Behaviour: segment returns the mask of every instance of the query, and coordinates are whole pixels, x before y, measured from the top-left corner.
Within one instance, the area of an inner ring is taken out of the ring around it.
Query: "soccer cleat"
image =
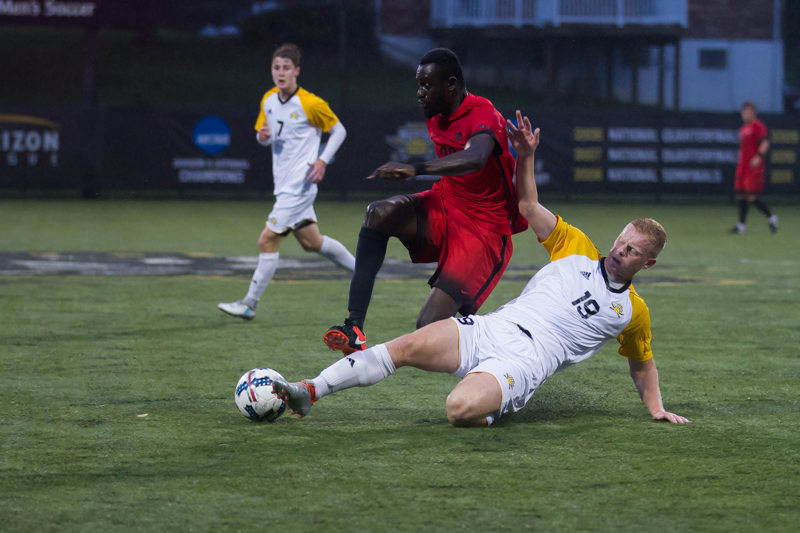
[[[245,304],[241,301],[230,303],[222,303],[218,304],[218,308],[222,311],[230,315],[242,318],[249,321],[254,319],[256,315],[256,311]]]
[[[776,234],[778,227],[778,217],[775,215],[771,215],[773,216],[769,217],[768,222],[769,229],[772,234]]]
[[[315,402],[315,390],[313,385],[309,382],[305,381],[294,383],[289,383],[281,379],[272,379],[273,393],[284,401],[292,414],[295,414],[302,418],[308,413]]]
[[[342,326],[333,326],[324,334],[324,343],[332,350],[338,350],[343,352],[343,355],[349,355],[357,351],[363,351],[366,347],[366,337],[359,327],[350,325],[346,323]]]

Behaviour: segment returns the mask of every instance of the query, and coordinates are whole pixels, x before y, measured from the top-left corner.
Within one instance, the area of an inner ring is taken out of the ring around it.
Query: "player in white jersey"
[[[348,356],[327,368],[317,378],[297,383],[276,381],[274,391],[286,400],[291,410],[304,417],[315,401],[328,394],[352,387],[372,385],[404,366],[449,373],[461,379],[446,400],[447,418],[455,426],[486,426],[504,414],[521,409],[548,377],[558,371],[588,358],[614,338],[620,342],[619,353],[628,359],[630,374],[641,397],[654,419],[680,423],[690,422],[686,418],[666,411],[662,403],[657,371],[650,345],[650,321],[648,309],[630,283],[637,271],[652,267],[667,240],[663,228],[653,219],[637,219],[623,229],[607,256],[603,257],[586,235],[546,209],[539,203],[533,174],[533,155],[539,139],[539,129],[532,133],[530,123],[517,111],[518,129],[508,121],[511,138],[518,156],[516,175],[520,211],[550,255],[550,262],[533,277],[519,297],[490,314],[442,320],[394,340]]]
[[[295,45],[287,43],[278,48],[273,55],[271,69],[275,86],[264,95],[255,127],[259,144],[272,147],[275,203],[258,241],[260,256],[247,295],[238,302],[218,304],[218,308],[228,314],[250,320],[254,319],[260,298],[275,273],[278,263],[280,243],[292,232],[306,252],[317,252],[341,267],[354,271],[355,257],[338,241],[320,234],[313,206],[317,193],[317,184],[323,179],[326,167],[346,137],[346,130],[325,101],[298,86],[297,79],[300,72],[300,49]],[[322,132],[329,132],[330,136],[324,150],[319,153]]]

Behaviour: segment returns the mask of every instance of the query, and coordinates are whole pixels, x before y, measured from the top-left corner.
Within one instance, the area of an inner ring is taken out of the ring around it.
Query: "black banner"
[[[14,24],[65,27],[94,27],[140,29],[155,26],[155,0],[0,0],[0,25],[10,25]]]
[[[541,128],[541,143],[536,155],[536,181],[541,190],[568,194],[620,192],[658,194],[684,193],[728,194],[732,191],[739,149],[738,131],[742,122],[737,114],[616,112],[533,112],[528,114],[534,126]],[[348,137],[339,158],[344,168],[333,169],[327,186],[338,190],[378,188],[376,184],[365,183],[362,178],[385,161],[415,162],[433,158],[435,154],[422,117],[416,112],[392,113],[364,113],[348,113],[341,118],[348,130]],[[766,167],[765,194],[800,193],[798,154],[800,147],[800,116],[760,116],[770,130],[771,148]],[[407,182],[403,184],[392,184],[389,190],[418,187],[422,184]],[[345,168],[350,177],[342,175]],[[513,118],[512,111],[504,115]]]
[[[31,189],[145,190],[164,191],[214,190],[272,191],[271,150],[256,143],[254,125],[256,114],[253,110],[209,109],[198,111],[111,109],[84,112],[53,109],[0,110],[0,187]],[[534,126],[542,129],[541,144],[537,151],[536,176],[540,190],[567,194],[596,193],[701,193],[726,195],[731,193],[738,155],[740,118],[735,114],[583,112],[579,113],[535,112],[529,114]],[[339,115],[349,134],[319,187],[323,191],[372,191],[387,195],[427,189],[435,177],[421,177],[406,182],[389,184],[365,179],[376,167],[389,160],[413,163],[436,157],[421,114],[414,111],[379,112],[353,111]],[[768,116],[760,117],[770,130],[771,147],[767,162],[765,190],[767,194],[800,194],[798,154],[800,147],[800,116]]]

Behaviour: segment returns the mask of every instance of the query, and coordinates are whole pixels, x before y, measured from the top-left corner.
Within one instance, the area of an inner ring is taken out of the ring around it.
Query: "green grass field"
[[[665,225],[670,240],[656,267],[641,276],[670,277],[673,281],[636,284],[651,310],[655,350],[666,407],[695,421],[686,427],[652,422],[628,375],[626,361],[610,346],[588,361],[550,378],[524,410],[485,430],[455,429],[445,421],[444,402],[456,379],[405,368],[372,388],[355,389],[323,399],[302,422],[286,414],[274,424],[251,423],[234,408],[233,387],[241,374],[255,366],[270,366],[292,380],[311,377],[336,359],[320,342],[323,331],[345,317],[347,282],[274,282],[267,290],[254,323],[233,320],[215,309],[217,303],[242,297],[248,277],[0,276],[0,531],[561,531],[797,531],[800,520],[800,269],[800,206],[779,206],[780,232],[772,236],[759,212],[751,212],[747,235],[725,235],[735,218],[735,207],[563,204],[550,206],[606,250],[623,225],[635,216],[651,215]],[[134,251],[256,255],[255,241],[270,207],[269,202],[0,201],[0,251]],[[371,344],[411,331],[428,285],[419,281],[378,281],[366,329]],[[321,229],[354,250],[364,204],[318,203]],[[516,236],[513,265],[542,264],[548,259],[532,233]],[[481,311],[489,312],[520,293],[524,282],[502,281]],[[291,239],[281,250],[283,258],[304,254]],[[403,259],[405,251],[394,241],[388,256]]]

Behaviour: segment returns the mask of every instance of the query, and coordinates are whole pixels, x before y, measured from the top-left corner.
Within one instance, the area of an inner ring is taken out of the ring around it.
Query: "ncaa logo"
[[[221,153],[230,145],[231,133],[231,129],[223,119],[215,116],[208,116],[199,120],[195,125],[192,132],[192,137],[195,144],[200,150],[209,155],[215,155]]]

